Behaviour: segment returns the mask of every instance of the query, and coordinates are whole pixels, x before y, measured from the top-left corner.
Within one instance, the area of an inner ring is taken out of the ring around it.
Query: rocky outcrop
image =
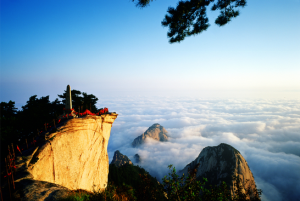
[[[168,139],[167,132],[165,128],[157,123],[155,124],[154,124],[150,127],[141,135],[134,139],[133,143],[132,141],[132,146],[135,147],[136,147],[144,143],[147,138],[151,138],[160,141],[167,141]]]
[[[119,167],[126,164],[132,164],[131,160],[125,155],[121,154],[119,150],[115,151],[112,162],[111,163],[111,164],[115,164],[118,168]]]
[[[141,161],[141,157],[137,154],[135,154],[134,157],[136,163],[140,163]]]
[[[50,201],[54,201],[67,196],[73,191],[69,189],[60,185],[48,182],[35,180],[34,181],[33,176],[28,170],[28,165],[31,160],[33,155],[37,150],[39,148],[31,148],[23,152],[22,156],[17,157],[15,162],[16,166],[16,172],[14,176],[15,190],[13,194],[13,200],[28,201],[34,200],[37,201],[43,201],[45,200]],[[5,198],[4,196],[4,200],[9,200],[9,197]]]
[[[32,159],[27,161],[24,171],[30,175],[30,179],[34,181],[42,181],[58,185],[70,190],[82,189],[89,191],[93,191],[93,185],[95,185],[96,190],[102,190],[106,188],[108,179],[109,161],[107,151],[108,140],[109,140],[112,124],[117,117],[117,114],[113,113],[99,116],[91,116],[89,115],[82,118],[74,118],[69,120],[62,126],[58,128],[56,132],[46,135],[46,140],[44,144],[37,148],[36,152],[32,155]]]
[[[216,186],[214,185],[220,186],[224,180],[230,190],[232,196],[235,195],[234,191],[236,190],[235,183],[236,183],[234,178],[233,180],[233,176],[236,176],[240,178],[241,184],[244,189],[247,189],[250,187],[251,197],[254,197],[256,192],[256,187],[255,183],[254,178],[246,161],[239,151],[227,144],[221,143],[220,145],[211,147],[206,147],[202,150],[197,158],[192,162],[186,166],[183,170],[179,171],[179,174],[185,173],[183,174],[187,175],[188,169],[193,170],[199,162],[200,165],[197,169],[196,179],[202,182],[202,177],[207,178],[208,182],[206,183],[205,187],[206,189],[209,185]],[[241,191],[245,194],[245,190]]]

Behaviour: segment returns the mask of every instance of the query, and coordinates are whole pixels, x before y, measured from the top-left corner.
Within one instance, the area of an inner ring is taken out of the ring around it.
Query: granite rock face
[[[242,185],[243,189],[248,189],[250,187],[251,194],[250,192],[251,197],[254,197],[257,191],[255,183],[254,178],[246,161],[239,151],[227,144],[221,143],[220,145],[211,147],[205,147],[200,153],[198,157],[184,168],[183,170],[179,171],[179,175],[183,173],[186,175],[188,174],[188,169],[193,169],[200,162],[199,168],[198,166],[197,170],[196,179],[202,182],[202,177],[207,178],[208,182],[206,183],[205,188],[207,188],[210,184],[215,187],[215,185],[219,186],[222,184],[222,180],[226,182],[227,186],[230,190],[232,196],[234,196],[236,188],[235,183],[237,182],[233,179],[233,175],[239,177]],[[245,190],[241,191],[245,194]]]
[[[135,147],[136,147],[144,143],[145,143],[146,138],[150,138],[154,139],[158,141],[167,141],[168,139],[167,133],[166,129],[161,126],[161,125],[157,123],[155,124],[154,124],[150,127],[141,135],[134,139],[133,143],[132,141],[132,146]]]
[[[30,201],[34,200],[35,201],[55,201],[59,199],[67,196],[72,193],[72,191],[62,186],[52,183],[43,181],[39,181],[30,179],[23,179],[23,180],[17,183],[16,184],[16,188],[19,189],[14,194],[14,199],[17,200],[26,201]]]
[[[111,163],[111,164],[115,164],[118,168],[119,167],[126,164],[132,164],[131,160],[125,155],[121,154],[119,150],[115,151],[113,159]]]
[[[27,171],[32,175],[32,179],[57,184],[71,190],[82,189],[88,191],[93,191],[93,184],[98,189],[102,190],[106,188],[108,180],[109,162],[107,151],[108,142],[110,135],[112,124],[117,117],[117,114],[112,113],[99,116],[88,116],[81,118],[74,118],[69,120],[54,133],[48,135],[45,144],[37,149],[28,165]]]
[[[48,182],[35,180],[34,181],[33,176],[28,170],[28,165],[32,158],[32,157],[38,148],[31,149],[24,151],[22,156],[16,157],[15,163],[17,168],[14,177],[15,181],[15,186],[16,188],[13,194],[13,200],[26,201],[33,201],[31,200],[40,201],[55,201],[59,199],[67,196],[73,192],[69,189],[60,185]],[[4,197],[4,200],[9,200],[9,198]]]

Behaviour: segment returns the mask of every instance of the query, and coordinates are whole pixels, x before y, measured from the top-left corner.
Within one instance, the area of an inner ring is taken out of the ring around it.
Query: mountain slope
[[[209,179],[205,186],[206,188],[210,185],[214,186],[215,185],[220,186],[224,180],[230,189],[231,195],[234,196],[234,191],[236,190],[235,183],[236,183],[232,176],[237,176],[240,178],[242,186],[246,189],[250,188],[251,193],[251,197],[255,197],[256,187],[254,178],[246,161],[239,151],[227,144],[221,143],[220,145],[211,147],[205,147],[200,153],[198,157],[184,168],[183,170],[179,171],[179,175],[183,173],[187,175],[189,169],[193,169],[199,162],[200,164],[198,168],[196,176],[197,180],[202,181],[203,177]],[[246,180],[250,180],[247,183]],[[244,193],[246,191],[241,191]]]
[[[118,167],[122,166],[126,164],[132,164],[131,160],[125,155],[121,154],[119,150],[115,151],[112,162],[110,163],[116,165]]]

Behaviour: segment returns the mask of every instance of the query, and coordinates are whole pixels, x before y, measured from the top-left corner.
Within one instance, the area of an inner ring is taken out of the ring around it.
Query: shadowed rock
[[[18,189],[14,194],[14,198],[15,200],[26,201],[33,201],[31,200],[38,201],[55,201],[61,198],[68,196],[71,192],[71,190],[60,185],[48,182],[29,179],[24,179],[16,183],[16,189]]]
[[[188,169],[192,170],[198,163],[200,164],[197,170],[196,179],[202,182],[202,177],[207,178],[208,182],[204,185],[206,189],[209,185],[215,186],[214,185],[220,186],[224,180],[228,188],[230,188],[231,195],[235,195],[234,191],[236,190],[235,183],[236,183],[234,178],[233,180],[233,176],[236,176],[240,178],[241,184],[244,189],[250,188],[251,194],[250,192],[251,197],[254,197],[256,192],[256,187],[255,183],[254,178],[246,161],[239,151],[227,144],[221,143],[220,145],[211,147],[205,147],[200,153],[198,157],[184,168],[183,170],[179,171],[179,175],[183,173],[187,176]],[[245,193],[245,190],[242,190],[242,193]],[[246,180],[250,180],[247,183]]]
[[[134,157],[136,163],[140,163],[141,161],[141,157],[137,154],[135,154]]]
[[[126,164],[132,164],[132,163],[128,157],[127,156],[120,153],[118,149],[117,151],[115,151],[113,159],[111,163],[111,164],[115,164],[118,168],[119,167]]]
[[[134,139],[133,143],[132,141],[132,146],[135,147],[136,147],[144,143],[147,138],[151,138],[158,141],[167,141],[168,139],[167,132],[165,128],[157,123],[155,124],[154,124],[150,127],[141,135]]]

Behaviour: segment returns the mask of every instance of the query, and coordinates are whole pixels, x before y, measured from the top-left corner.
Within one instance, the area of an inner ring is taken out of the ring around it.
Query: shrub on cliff
[[[120,167],[116,167],[114,164],[110,164],[109,169],[108,181],[112,184],[116,186],[128,185],[133,187],[135,195],[138,201],[139,200],[165,200],[165,198],[163,192],[163,187],[157,182],[156,178],[152,177],[146,170],[138,166],[130,165],[131,164],[126,164]]]
[[[203,188],[207,179],[204,178],[203,184],[199,181],[196,180],[197,167],[190,171],[188,175],[179,177],[176,173],[176,168],[169,164],[170,173],[163,178],[163,185],[160,185],[156,180],[153,184],[153,178],[142,168],[128,164],[118,168],[114,165],[110,165],[110,175],[109,177],[111,182],[123,183],[119,185],[115,185],[110,183],[104,192],[95,193],[87,198],[85,197],[77,197],[76,200],[87,200],[91,201],[95,200],[116,201],[134,201],[138,200],[149,201],[155,200],[158,201],[162,200],[167,201],[167,200],[172,201],[260,201],[259,195],[258,197],[250,199],[246,199],[246,195],[249,195],[250,189],[246,190],[246,194],[242,193],[242,188],[238,185],[235,193],[235,197],[231,198],[229,190],[224,181],[221,187],[212,187],[208,190]],[[235,182],[239,183],[239,178],[237,177]],[[73,199],[67,198],[69,199],[64,199],[64,201]],[[134,178],[127,180],[130,177]]]
[[[236,197],[232,198],[225,182],[224,181],[220,187],[215,186],[215,187],[210,186],[210,190],[203,188],[207,179],[203,178],[204,181],[203,184],[199,181],[196,180],[196,174],[198,165],[192,170],[190,170],[188,175],[179,177],[176,173],[175,166],[172,170],[172,165],[168,166],[171,171],[168,175],[163,178],[163,183],[169,200],[179,201],[183,200],[194,201],[249,201],[260,201],[259,196],[250,199],[246,199],[246,196],[250,194],[250,189],[246,189],[246,194],[242,193],[242,189],[241,186],[237,186],[237,190],[235,192]],[[239,177],[236,177],[236,183],[239,183]],[[257,190],[260,192],[257,194],[261,194],[261,190]]]

